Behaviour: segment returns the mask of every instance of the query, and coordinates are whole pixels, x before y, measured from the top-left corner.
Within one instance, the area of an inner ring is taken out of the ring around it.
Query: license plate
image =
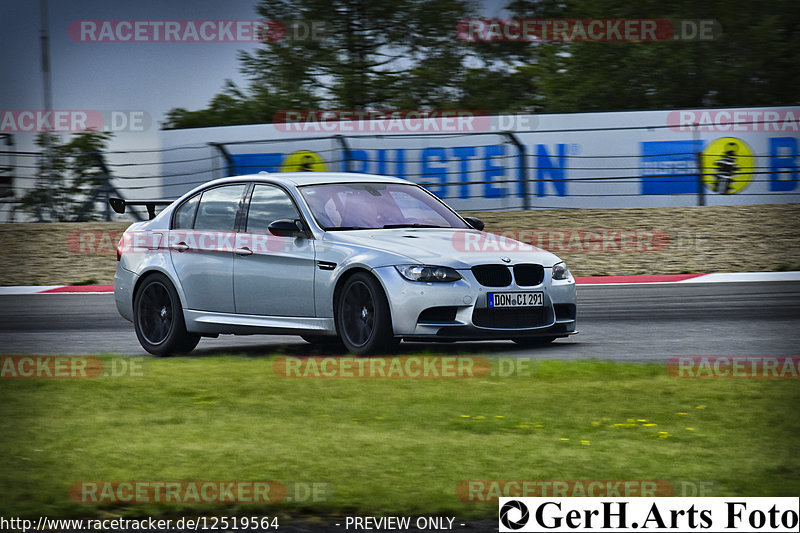
[[[503,292],[501,293],[488,293],[488,308],[537,307],[543,306],[543,292]]]

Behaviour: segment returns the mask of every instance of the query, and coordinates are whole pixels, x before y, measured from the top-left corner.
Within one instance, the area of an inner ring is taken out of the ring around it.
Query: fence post
[[[516,146],[518,150],[519,165],[519,178],[522,183],[523,203],[523,210],[531,210],[530,197],[528,191],[528,177],[526,161],[527,160],[527,156],[524,145],[514,133],[510,131],[507,131],[502,134],[507,137],[509,141]]]
[[[702,155],[702,150],[700,150],[699,124],[695,121],[693,135],[694,145],[698,151],[695,153],[697,168],[697,184],[698,206],[706,206],[705,195],[705,191]]]
[[[110,206],[108,201],[112,194],[119,197],[123,197],[112,184],[110,171],[107,166],[102,153],[98,152],[92,152],[91,155],[95,161],[96,165],[100,168],[102,173],[100,176],[101,182],[90,197],[87,198],[82,205],[80,210],[74,220],[76,222],[84,221],[87,213],[93,209],[93,205],[100,199],[104,199],[105,207],[105,217],[106,221],[111,221],[111,215]],[[130,214],[138,221],[145,220],[135,211],[130,211]]]
[[[226,176],[234,176],[234,162],[232,157],[225,147],[224,143],[209,142],[208,145],[212,146],[218,150],[221,154],[225,160],[228,168],[227,171]]]
[[[350,148],[346,138],[342,134],[337,134],[333,136],[340,145],[343,152],[344,164],[345,172],[350,172]]]

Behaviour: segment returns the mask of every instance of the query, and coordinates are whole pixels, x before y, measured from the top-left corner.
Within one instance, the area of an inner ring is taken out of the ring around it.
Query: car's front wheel
[[[137,289],[134,300],[134,325],[139,342],[145,350],[154,355],[161,356],[188,353],[198,344],[200,337],[186,331],[182,307],[177,293],[169,279],[162,274],[156,273],[148,276]]]
[[[393,335],[389,305],[382,287],[374,277],[364,272],[358,272],[347,279],[338,296],[335,315],[338,333],[344,345],[350,352],[360,355],[390,352],[399,342]]]

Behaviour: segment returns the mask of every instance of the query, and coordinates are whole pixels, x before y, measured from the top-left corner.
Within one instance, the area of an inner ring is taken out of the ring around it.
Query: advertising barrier
[[[479,111],[408,111],[365,113],[317,110],[289,110],[277,114],[272,124],[162,131],[163,198],[173,198],[201,183],[221,176],[280,171],[334,171],[385,174],[406,178],[423,185],[459,210],[482,210],[554,208],[609,208],[747,204],[797,202],[800,194],[798,175],[800,163],[800,107],[770,107],[564,114],[489,116]]]

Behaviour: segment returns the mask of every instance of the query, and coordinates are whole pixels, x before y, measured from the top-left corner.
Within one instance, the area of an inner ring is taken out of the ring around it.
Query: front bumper
[[[549,269],[545,269],[545,276],[541,283],[535,286],[519,286],[514,282],[504,287],[487,287],[479,284],[470,270],[458,270],[463,277],[460,281],[444,283],[407,281],[392,266],[375,269],[387,294],[391,311],[394,336],[409,339],[468,340],[491,339],[505,339],[527,337],[563,337],[576,333],[576,293],[574,279],[552,281]],[[543,292],[543,304],[541,308],[489,309],[486,295],[491,292],[530,292]]]

